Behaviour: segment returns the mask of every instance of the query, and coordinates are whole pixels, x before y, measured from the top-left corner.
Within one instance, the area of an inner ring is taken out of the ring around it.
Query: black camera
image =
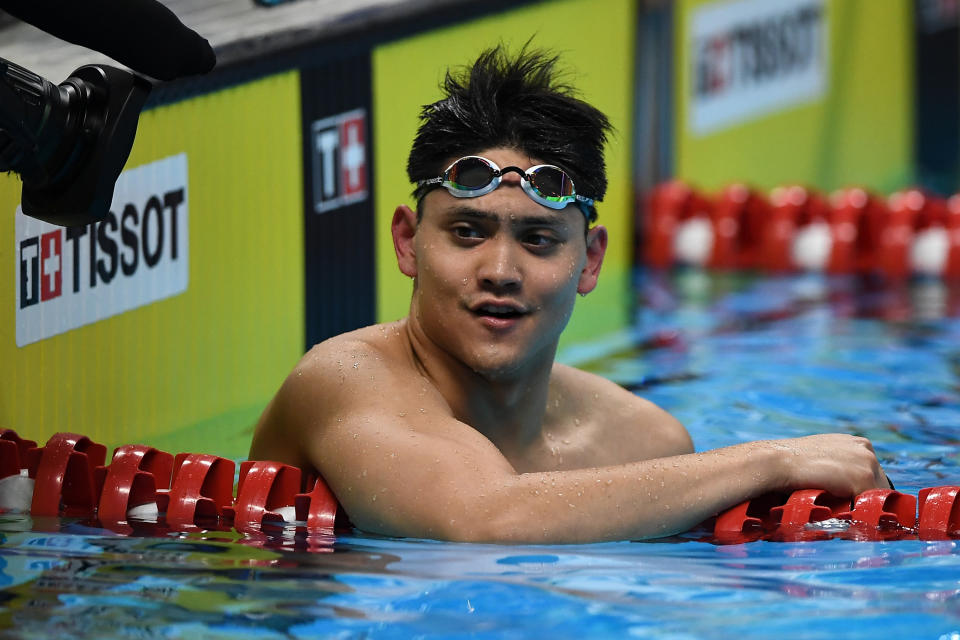
[[[146,79],[131,72],[104,65],[91,65],[80,67],[58,86],[26,69],[0,58],[0,171],[13,171],[20,175],[22,182],[22,209],[24,214],[58,225],[79,226],[104,218],[109,211],[116,181],[127,159],[135,136],[139,115],[152,86]]]
[[[139,114],[153,85],[142,75],[104,65],[86,65],[76,70],[58,86],[26,69],[0,57],[0,171],[15,171],[22,179],[22,209],[25,214],[61,226],[81,226],[107,217],[115,186],[134,141]],[[184,25],[172,11],[156,0],[0,0],[0,9],[65,41],[99,51],[141,74],[164,81],[209,71],[216,65],[216,56],[208,41]]]

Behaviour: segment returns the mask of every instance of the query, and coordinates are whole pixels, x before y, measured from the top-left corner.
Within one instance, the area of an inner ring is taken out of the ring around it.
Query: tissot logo
[[[691,58],[690,129],[696,134],[705,134],[768,113],[815,100],[823,95],[827,81],[827,28],[824,0],[737,0],[732,2],[714,2],[699,5],[691,16],[689,37]]]
[[[311,127],[314,210],[319,213],[331,210],[352,203],[365,200],[367,196],[366,126],[365,110],[358,109],[315,121]]]
[[[123,172],[117,182],[111,210],[103,220],[83,227],[58,227],[23,215],[18,206],[15,223],[18,253],[17,268],[16,335],[19,347],[182,292],[187,286],[187,256],[187,159],[184,153]]]

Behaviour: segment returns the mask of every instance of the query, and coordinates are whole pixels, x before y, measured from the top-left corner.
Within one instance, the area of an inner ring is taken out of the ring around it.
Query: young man
[[[320,472],[358,528],[381,534],[458,540],[560,543],[656,537],[684,531],[737,502],[774,490],[821,488],[845,497],[888,485],[868,440],[841,434],[749,443],[696,454],[685,428],[664,411],[604,379],[554,362],[559,337],[570,316],[576,296],[595,288],[608,238],[604,226],[589,226],[606,188],[603,149],[609,125],[602,113],[574,97],[554,79],[555,58],[524,50],[514,59],[498,48],[484,53],[463,77],[446,75],[446,98],[424,108],[407,169],[416,186],[417,211],[401,204],[394,213],[392,231],[399,269],[414,280],[409,316],[396,322],[364,328],[322,342],[304,356],[266,409],[256,430],[249,458],[277,460]]]

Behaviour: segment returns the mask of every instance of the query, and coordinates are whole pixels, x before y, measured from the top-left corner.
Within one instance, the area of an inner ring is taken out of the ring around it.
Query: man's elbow
[[[663,440],[664,448],[668,455],[683,455],[695,452],[694,444],[689,433],[683,425],[674,418],[671,417],[669,426],[664,431]]]

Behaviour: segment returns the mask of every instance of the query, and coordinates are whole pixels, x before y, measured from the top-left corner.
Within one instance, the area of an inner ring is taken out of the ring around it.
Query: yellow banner
[[[912,177],[912,2],[901,0],[679,0],[675,10],[675,175],[711,191],[738,180],[766,189],[797,182],[825,190],[859,184],[886,193],[906,185]]]
[[[15,216],[20,198],[20,180],[11,176],[0,177],[0,211],[6,211],[0,230],[0,294],[0,355],[4,380],[0,388],[0,425],[43,444],[56,431],[78,432],[110,447],[138,441],[173,452],[200,451],[235,457],[246,455],[252,423],[302,352],[303,334],[302,183],[299,79],[294,71],[142,113],[134,147],[119,183],[109,219],[100,226],[69,232]],[[143,279],[163,269],[170,271],[156,282]]]

